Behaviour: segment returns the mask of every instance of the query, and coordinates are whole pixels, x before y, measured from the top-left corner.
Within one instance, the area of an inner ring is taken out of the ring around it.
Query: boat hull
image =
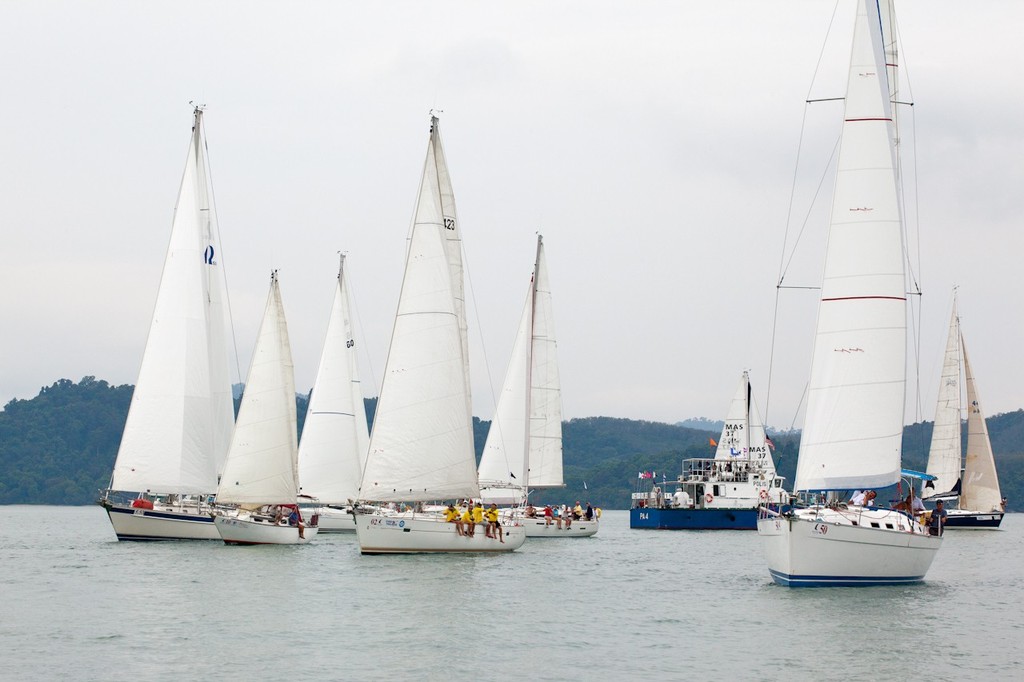
[[[118,540],[125,541],[198,540],[221,540],[220,536],[207,509],[196,507],[158,508],[154,509],[136,508],[129,505],[103,503]]]
[[[455,523],[445,523],[443,518],[427,515],[398,514],[390,515],[356,513],[355,518],[356,532],[362,554],[461,553],[478,553],[510,552],[522,546],[526,538],[524,526],[506,524],[502,526],[504,542],[487,537],[483,527],[477,526],[473,537],[458,535]]]
[[[998,529],[1004,516],[1004,512],[982,512],[955,510],[950,510],[947,515],[944,527],[948,529],[950,528],[967,529]]]
[[[599,531],[599,522],[595,520],[588,521],[584,520],[574,520],[570,526],[559,528],[554,521],[548,526],[543,518],[537,519],[524,519],[520,520],[525,530],[526,538],[568,538],[591,537]]]
[[[354,533],[356,529],[354,517],[352,513],[346,509],[341,509],[333,507],[321,506],[314,511],[319,517],[318,526],[320,534],[350,533]]]
[[[298,527],[275,523],[267,520],[258,520],[245,516],[215,516],[214,522],[220,538],[228,545],[260,545],[265,544],[286,545],[307,544],[317,536],[318,526],[306,526],[303,530],[303,537],[300,537]]]
[[[841,520],[857,513],[837,514],[832,518],[827,512],[817,516],[812,514],[767,516],[758,519],[758,530],[771,576],[776,583],[790,587],[837,587],[907,584],[922,582],[941,543],[941,537],[907,530],[870,527],[870,518],[864,514],[856,516],[859,525],[846,525]],[[925,530],[905,518],[897,519],[897,512],[887,512],[893,525]]]
[[[752,508],[695,509],[667,508],[637,508],[630,509],[630,527],[637,529],[694,530],[757,530],[757,510]]]

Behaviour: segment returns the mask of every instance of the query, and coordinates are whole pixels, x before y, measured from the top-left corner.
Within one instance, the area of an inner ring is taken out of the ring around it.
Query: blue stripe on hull
[[[876,576],[833,576],[811,575],[791,575],[769,569],[773,580],[780,585],[788,587],[849,587],[895,585],[910,584],[923,582],[924,576],[902,576],[898,577]]]
[[[632,508],[630,512],[630,527],[646,529],[691,530],[757,530],[757,509],[676,509]]]

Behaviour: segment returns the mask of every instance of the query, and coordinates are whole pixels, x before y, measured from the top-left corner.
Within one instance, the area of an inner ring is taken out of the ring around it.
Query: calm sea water
[[[308,547],[228,547],[219,543],[118,543],[101,507],[3,507],[0,542],[0,678],[93,680],[280,679],[570,680],[811,679],[1019,679],[1024,672],[1024,517],[1009,514],[1001,532],[950,531],[924,585],[888,588],[790,590],[771,584],[755,532],[678,532],[629,530],[627,511],[606,511],[600,533],[592,539],[528,541],[521,551],[505,556],[361,556],[354,536],[320,537]]]

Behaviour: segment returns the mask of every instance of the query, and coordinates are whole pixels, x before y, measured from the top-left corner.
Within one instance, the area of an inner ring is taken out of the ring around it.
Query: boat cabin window
[[[871,527],[874,528],[880,528],[880,524],[877,522],[871,522]]]

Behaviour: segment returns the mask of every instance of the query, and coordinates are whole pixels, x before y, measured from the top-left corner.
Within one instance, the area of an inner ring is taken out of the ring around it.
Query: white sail
[[[347,278],[342,257],[330,317],[316,379],[308,407],[298,454],[300,491],[327,503],[343,503],[357,497],[363,461],[367,453],[369,437],[363,396],[359,380],[351,318]]]
[[[461,230],[456,211],[454,193],[443,147],[438,117],[431,115],[430,152],[425,163],[433,163],[436,174],[437,191],[440,202],[445,248],[449,264],[455,310],[458,317],[463,354],[466,359],[464,367],[464,376],[467,394],[471,393],[469,358],[468,325],[466,310],[462,249]],[[472,407],[468,405],[469,417],[472,423]]]
[[[482,483],[536,488],[563,486],[560,384],[557,363],[552,301],[542,237],[538,236],[537,257],[510,362],[480,463],[479,474]],[[499,498],[485,492],[486,501]]]
[[[506,374],[482,453],[478,471],[481,485],[498,486],[517,484],[524,487],[528,484],[529,466],[528,460],[530,392],[534,290],[532,275],[529,290]],[[485,501],[491,501],[491,495],[484,491]]]
[[[530,388],[529,487],[558,487],[563,485],[562,417],[560,380],[558,368],[552,296],[542,238],[538,236],[538,247],[534,281],[534,304]]]
[[[922,497],[949,492],[960,478],[962,457],[961,444],[961,417],[960,334],[956,303],[954,302],[939,388],[932,436],[926,472],[936,478],[926,490]]]
[[[175,209],[168,249],[148,339],[113,473],[112,490],[196,494],[211,493],[217,488],[217,477],[225,457],[234,417],[228,366],[227,328],[224,277],[220,261],[219,235],[211,201],[201,109],[196,109],[186,164]]]
[[[415,501],[479,497],[473,440],[471,407],[463,333],[452,285],[452,272],[448,255],[433,136],[428,151],[411,235],[397,314],[359,495],[362,501]]]
[[[744,371],[739,386],[731,401],[719,440],[716,448],[715,459],[723,461],[751,461],[758,464],[765,474],[774,475],[774,464],[767,443],[764,424],[753,398],[748,372]]]
[[[884,487],[899,481],[905,393],[906,311],[904,259],[894,151],[894,135],[879,12],[874,3],[858,5],[844,117],[812,361],[808,404],[802,436],[795,485],[796,490],[841,490]]]
[[[294,369],[278,279],[275,272],[272,276],[270,289],[229,450],[217,494],[218,503],[244,505],[295,504],[298,490],[297,464],[296,401],[294,382]]]
[[[959,509],[983,511],[1001,511],[1001,495],[988,430],[966,348],[961,337],[968,406],[968,432],[965,463]]]

